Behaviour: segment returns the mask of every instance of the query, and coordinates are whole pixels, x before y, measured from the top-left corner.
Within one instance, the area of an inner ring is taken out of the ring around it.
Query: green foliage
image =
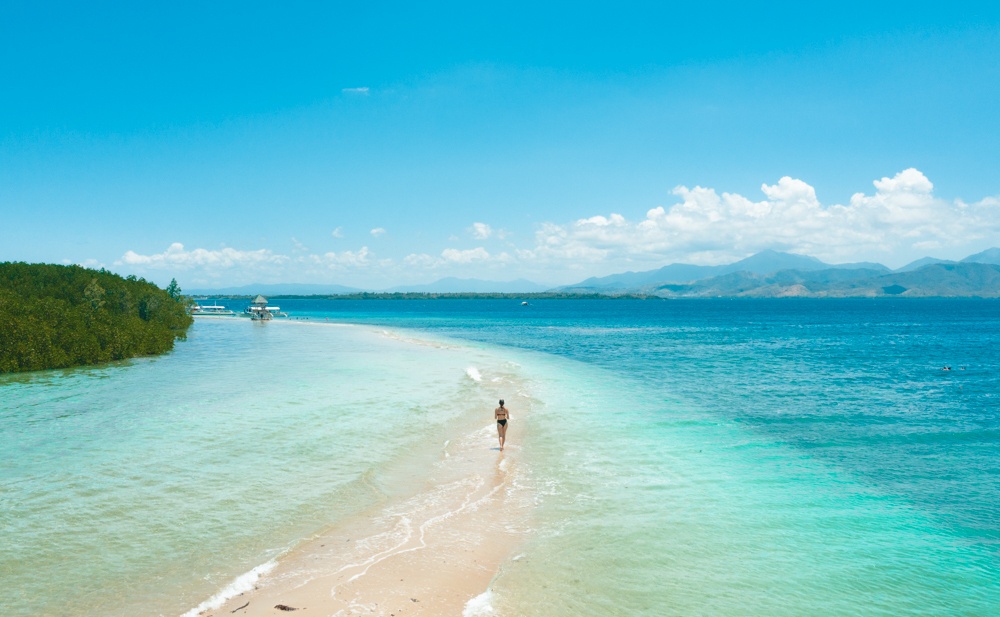
[[[181,290],[175,278],[172,278],[170,283],[166,289],[167,294],[174,300],[180,300],[182,295]]]
[[[16,263],[0,263],[0,373],[27,371],[94,364],[140,356],[160,354],[171,350],[177,338],[183,339],[193,319],[187,314],[177,281],[172,282],[176,297],[139,277],[124,278],[104,270],[96,271],[76,266]]]

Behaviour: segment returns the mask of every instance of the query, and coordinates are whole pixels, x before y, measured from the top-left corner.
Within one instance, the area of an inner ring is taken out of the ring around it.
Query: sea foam
[[[204,611],[217,609],[230,599],[253,589],[257,581],[276,567],[277,561],[271,560],[241,575],[235,579],[215,595],[182,615],[182,617],[196,617]]]
[[[493,595],[491,590],[487,589],[485,592],[469,600],[466,604],[463,610],[462,617],[486,617],[496,614],[492,604]]]
[[[481,382],[482,378],[481,374],[476,367],[470,367],[466,369],[466,373],[473,381],[477,382]]]

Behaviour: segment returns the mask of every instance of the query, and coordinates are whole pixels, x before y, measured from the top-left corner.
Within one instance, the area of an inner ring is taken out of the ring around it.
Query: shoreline
[[[184,352],[111,370],[22,383],[8,391],[14,412],[3,436],[13,474],[14,534],[2,557],[13,616],[181,615],[202,603],[206,615],[283,614],[278,604],[325,616],[357,614],[565,617],[582,614],[727,614],[781,617],[811,612],[853,614],[860,604],[887,614],[925,609],[993,615],[1000,588],[988,538],[994,479],[976,472],[989,466],[989,435],[980,430],[999,382],[986,368],[997,354],[996,314],[962,305],[949,314],[932,307],[883,315],[866,307],[832,312],[760,310],[735,314],[649,311],[624,318],[617,310],[569,311],[522,323],[462,312],[450,326],[421,329],[378,325],[197,323]],[[514,416],[509,450],[500,456],[490,412],[498,394],[510,399]],[[875,462],[910,467],[911,494],[893,494]],[[978,357],[976,370],[943,372],[926,357],[930,347],[956,367]],[[942,468],[955,477],[946,487],[927,475]],[[965,468],[933,465],[954,453]],[[406,324],[411,313],[383,321]]]
[[[251,616],[277,614],[279,606],[336,616],[359,615],[409,616],[430,615],[491,615],[491,584],[529,534],[534,500],[516,444],[500,452],[495,444],[495,425],[491,424],[446,442],[423,480],[400,476],[394,481],[405,489],[400,492],[390,490],[383,502],[302,542],[290,551],[239,576],[210,598],[182,617],[220,617],[231,614]],[[529,408],[528,400],[510,397],[518,402],[521,419]]]

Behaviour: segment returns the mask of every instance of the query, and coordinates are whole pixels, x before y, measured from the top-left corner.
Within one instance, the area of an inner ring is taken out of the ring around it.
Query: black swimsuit
[[[507,422],[507,420],[505,419],[498,419],[497,422],[500,426],[505,426]]]

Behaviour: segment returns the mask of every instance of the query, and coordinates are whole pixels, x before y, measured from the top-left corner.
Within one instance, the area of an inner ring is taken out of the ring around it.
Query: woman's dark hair
[[[502,399],[499,400],[499,405],[502,407],[504,404],[504,400]]]

